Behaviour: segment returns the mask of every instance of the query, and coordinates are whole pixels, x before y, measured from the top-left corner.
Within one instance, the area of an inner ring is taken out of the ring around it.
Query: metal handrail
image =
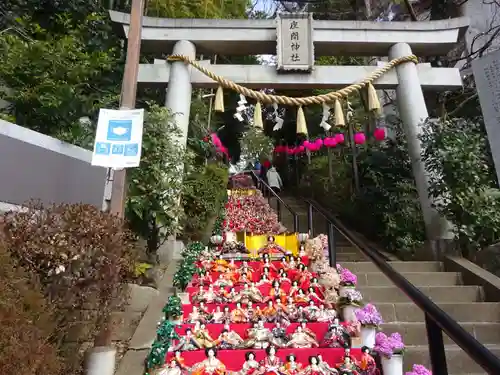
[[[440,375],[448,375],[445,350],[443,338],[443,332],[447,334],[453,341],[490,375],[500,375],[500,359],[476,339],[429,298],[390,265],[378,252],[371,249],[366,243],[355,236],[333,215],[324,209],[316,201],[305,199],[307,203],[324,216],[335,228],[341,234],[375,264],[385,276],[389,278],[398,288],[406,294],[408,298],[424,312],[432,370],[433,374]]]

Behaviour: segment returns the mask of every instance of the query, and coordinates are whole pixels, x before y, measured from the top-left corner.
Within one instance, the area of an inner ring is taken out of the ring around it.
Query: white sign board
[[[284,13],[277,16],[277,69],[284,71],[305,71],[310,72],[314,65],[313,23],[312,13]]]
[[[483,114],[485,126],[498,180],[500,182],[500,49],[481,58],[472,61],[472,68],[480,102],[481,107]]]
[[[94,146],[92,161],[92,165],[116,169],[135,167],[139,167],[141,155],[144,113],[144,109],[126,110],[117,110],[101,109],[99,115]]]

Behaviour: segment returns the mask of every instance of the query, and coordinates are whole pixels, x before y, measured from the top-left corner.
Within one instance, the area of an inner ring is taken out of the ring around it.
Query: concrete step
[[[366,259],[363,254],[359,253],[355,253],[353,252],[349,253],[345,252],[347,253],[337,253],[336,258],[337,263],[341,264],[345,262],[353,262],[366,261]]]
[[[436,285],[443,286],[451,286],[461,284],[461,274],[453,272],[403,272],[402,275],[410,282],[416,286],[420,287],[423,286],[432,286]],[[392,281],[386,277],[382,272],[369,272],[367,273],[359,273],[356,275],[358,279],[358,286],[393,286]]]
[[[491,322],[500,323],[500,303],[492,302],[447,302],[441,303],[437,302],[438,306],[445,312],[458,322]],[[413,303],[377,303],[376,306],[383,318],[385,322],[424,322],[424,315],[420,309]]]
[[[446,346],[446,355],[449,374],[484,374],[484,370],[478,365],[460,348],[454,345]],[[421,364],[430,369],[429,352],[427,346],[407,346],[404,356],[404,368],[409,371],[413,364]],[[496,345],[486,345],[492,352],[494,354],[498,356],[500,355],[500,346]]]
[[[388,263],[399,272],[437,272],[442,270],[442,262],[415,262],[411,261],[407,262],[401,261],[393,261]],[[341,265],[346,268],[347,268],[356,275],[361,273],[374,272],[380,272],[376,265],[371,262],[357,262],[353,263],[345,262]]]
[[[386,323],[381,326],[382,330],[387,334],[397,332],[402,335],[406,345],[427,345],[427,335],[425,323],[417,322],[411,323],[405,322],[407,323]],[[500,323],[482,322],[477,322],[473,323],[460,323],[461,326],[474,336],[477,340],[483,344],[496,344],[500,343]],[[445,333],[443,336],[446,344],[452,345],[454,343]]]
[[[426,296],[436,302],[476,302],[481,300],[481,288],[478,286],[423,286],[419,288]],[[369,301],[377,304],[381,302],[390,302],[394,303],[401,302],[410,302],[407,296],[395,286],[389,286],[385,287],[381,286],[362,286],[357,288],[363,295],[365,301]]]

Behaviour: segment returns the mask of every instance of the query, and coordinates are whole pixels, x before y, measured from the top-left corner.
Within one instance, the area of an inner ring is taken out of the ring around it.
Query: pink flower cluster
[[[372,304],[368,304],[361,308],[356,310],[355,313],[357,319],[361,325],[366,326],[379,326],[384,322],[379,312],[376,307]]]
[[[398,333],[394,333],[388,336],[382,332],[378,332],[376,336],[374,351],[390,359],[394,354],[402,354],[405,348],[401,335]]]
[[[254,195],[246,196],[230,196],[225,206],[226,214],[226,218],[223,224],[225,229],[234,232],[241,232],[246,231],[247,233],[260,234],[276,234],[285,232],[286,228],[279,222],[276,214],[258,190]]]
[[[345,268],[343,268],[339,271],[340,273],[340,281],[341,285],[346,286],[356,286],[357,282],[357,276],[352,273],[352,272]]]
[[[404,375],[432,375],[432,372],[426,368],[422,365],[420,365],[414,364],[411,372],[406,372],[406,374]]]

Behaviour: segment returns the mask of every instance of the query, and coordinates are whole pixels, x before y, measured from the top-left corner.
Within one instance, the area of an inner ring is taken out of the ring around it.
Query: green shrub
[[[32,204],[25,212],[7,213],[4,217],[4,232],[7,251],[15,262],[25,269],[27,273],[40,281],[41,289],[49,305],[54,309],[53,322],[57,328],[57,333],[53,339],[57,343],[66,342],[71,331],[73,337],[80,332],[77,328],[81,326],[81,335],[72,341],[102,340],[106,341],[110,338],[98,336],[98,332],[108,332],[110,313],[123,302],[124,292],[123,283],[133,276],[136,259],[132,234],[124,229],[122,220],[115,216],[107,214],[90,205],[78,204],[69,205],[65,204],[48,207]],[[85,323],[84,330],[79,313],[84,310],[94,310],[96,317]],[[81,362],[74,361],[75,353],[70,351],[67,366],[70,362],[79,367]],[[77,369],[66,369],[71,373]]]
[[[63,363],[57,352],[57,347],[51,343],[57,328],[53,320],[53,312],[51,306],[44,299],[36,279],[30,277],[10,255],[0,234],[0,363],[0,374],[5,375],[32,374],[55,375],[63,374]]]
[[[228,172],[226,166],[217,164],[209,164],[201,169],[195,169],[185,177],[183,186],[182,197],[182,205],[185,214],[183,222],[184,236],[191,239],[200,239],[208,233],[209,234],[216,218],[222,209],[227,195]]]

